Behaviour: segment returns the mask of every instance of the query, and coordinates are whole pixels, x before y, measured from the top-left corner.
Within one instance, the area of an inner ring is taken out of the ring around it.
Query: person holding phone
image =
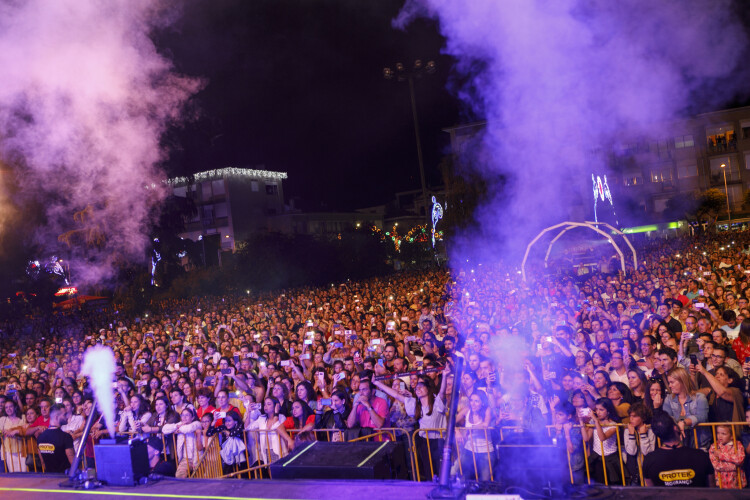
[[[329,388],[330,380],[325,369],[321,367],[313,369],[311,382],[316,393],[316,400],[318,396],[326,399],[330,397]]]
[[[697,369],[705,378],[710,386],[708,389],[699,390],[706,395],[709,407],[709,420],[713,422],[741,422],[745,420],[744,415],[744,404],[742,392],[735,385],[737,381],[737,376],[734,371],[725,366],[720,366],[711,371],[707,371],[703,365],[697,364]]]
[[[464,477],[480,481],[488,481],[497,474],[496,469],[496,459],[495,448],[492,442],[491,432],[487,429],[491,426],[492,413],[486,392],[477,390],[470,395],[468,408],[462,416],[465,420],[465,429],[459,433],[460,451],[460,461]],[[492,476],[490,470],[494,471]]]
[[[359,427],[369,433],[383,426],[385,422],[388,412],[388,406],[386,401],[379,397],[375,396],[375,391],[376,385],[368,379],[361,379],[359,385],[359,392],[355,402],[354,407],[347,420],[348,428]]]
[[[222,420],[222,424],[218,426],[212,426],[206,432],[207,436],[218,435],[221,442],[221,449],[220,453],[222,465],[222,471],[225,475],[236,471],[240,469],[245,468],[247,451],[244,439],[244,422],[238,410],[234,409],[226,413]]]
[[[284,430],[285,415],[278,413],[281,406],[279,400],[272,396],[267,396],[264,401],[262,409],[255,409],[246,413],[245,418],[245,425],[248,431],[259,431],[249,433],[247,441],[251,459],[264,464],[272,463],[280,458],[283,452],[281,437],[288,445],[288,436]]]
[[[237,408],[229,403],[229,392],[225,389],[220,389],[216,391],[215,402],[216,408],[214,412],[214,426],[219,426],[223,424],[223,420],[227,413],[231,411],[240,411]]]
[[[431,379],[423,375],[419,377],[415,389],[416,397],[406,396],[379,381],[375,381],[374,385],[388,395],[404,404],[407,415],[412,416],[418,420],[420,429],[444,429],[447,424],[447,407],[444,401],[447,385],[448,376],[452,370],[447,364],[442,374],[440,389],[436,391]],[[419,432],[415,444],[421,457],[422,472],[426,478],[432,477],[439,468],[443,440],[439,432],[435,431]]]
[[[586,441],[592,441],[591,452],[589,459],[589,469],[591,473],[591,478],[598,483],[604,484],[604,470],[606,469],[607,484],[613,485],[622,481],[617,456],[618,452],[617,439],[617,428],[615,424],[621,422],[610,399],[606,398],[600,398],[595,401],[595,406],[591,413],[590,420],[594,424],[594,428],[586,427],[582,429],[583,436]]]
[[[348,427],[347,420],[351,412],[351,402],[345,391],[341,389],[336,389],[331,396],[329,408],[324,411],[317,411],[315,417],[316,417],[315,426],[316,429],[337,429],[344,432]],[[335,442],[344,441],[344,437],[343,433],[331,432],[319,433],[318,440],[329,440]]]

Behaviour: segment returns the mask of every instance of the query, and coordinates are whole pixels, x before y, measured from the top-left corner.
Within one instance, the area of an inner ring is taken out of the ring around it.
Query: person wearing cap
[[[162,438],[156,436],[152,436],[147,439],[147,454],[149,465],[149,475],[156,475],[174,477],[176,470],[174,463],[165,459],[163,451],[164,449]]]

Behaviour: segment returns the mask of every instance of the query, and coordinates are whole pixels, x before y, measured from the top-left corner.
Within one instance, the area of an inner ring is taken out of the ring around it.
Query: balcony
[[[187,223],[185,229],[186,232],[202,231],[206,229],[213,228],[220,228],[229,226],[229,221],[228,217],[222,217],[218,218],[209,219],[207,218],[201,221],[192,221]]]
[[[710,173],[710,182],[712,186],[724,186],[724,176],[722,172],[717,173]],[[742,181],[741,180],[738,172],[732,171],[727,171],[726,182],[729,184]]]
[[[732,138],[728,141],[721,137],[714,141],[709,138],[707,141],[707,148],[706,150],[708,155],[715,155],[722,154],[730,152],[737,152],[737,141],[735,136],[733,134]]]

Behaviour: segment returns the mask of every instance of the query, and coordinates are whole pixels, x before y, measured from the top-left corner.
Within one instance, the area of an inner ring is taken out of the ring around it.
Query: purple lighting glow
[[[697,108],[719,105],[743,89],[746,75],[741,63],[748,39],[730,0],[705,1],[693,0],[635,0],[624,2],[569,0],[479,0],[468,2],[445,0],[409,0],[394,23],[407,30],[411,20],[422,15],[436,19],[446,40],[445,52],[455,57],[461,77],[451,89],[486,122],[478,161],[468,162],[483,175],[493,196],[477,211],[480,240],[469,238],[452,242],[477,258],[491,246],[501,246],[506,257],[518,258],[527,244],[540,229],[569,218],[571,206],[580,202],[581,187],[593,170],[612,179],[605,160],[593,153],[598,149],[621,145],[635,137],[661,137],[659,125]]]
[[[166,27],[175,14],[161,3],[142,0],[111,2],[64,0],[52,2],[32,0],[22,2],[4,1],[0,4],[0,62],[3,84],[0,88],[0,158],[11,166],[21,182],[20,200],[44,200],[46,225],[36,232],[36,243],[50,251],[59,246],[58,237],[65,233],[83,236],[69,239],[66,262],[79,283],[93,283],[112,276],[113,264],[119,257],[143,261],[147,242],[145,232],[151,208],[164,197],[163,191],[143,189],[147,184],[161,185],[162,174],[156,166],[166,155],[159,142],[168,123],[179,120],[183,103],[200,88],[202,82],[175,74],[171,62],[158,53],[149,35],[154,29]],[[86,219],[75,220],[74,214],[85,211]],[[55,182],[30,182],[29,179],[49,179]]]

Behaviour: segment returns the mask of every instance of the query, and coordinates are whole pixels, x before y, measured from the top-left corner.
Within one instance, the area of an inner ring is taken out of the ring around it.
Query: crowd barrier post
[[[587,441],[583,432],[581,432],[582,444],[582,448],[584,455],[584,461],[586,472],[587,480],[587,484],[591,486],[591,476],[589,462],[588,445]],[[584,426],[580,426],[581,431],[583,430]]]
[[[620,431],[619,424],[617,428],[615,433],[617,440],[617,448],[618,452],[617,452],[619,460],[621,475],[621,481],[623,486],[625,486],[624,462],[623,461],[623,452],[621,440],[620,435]]]
[[[203,455],[196,466],[191,477],[198,478],[216,478],[221,477],[222,473],[221,464],[220,450],[217,436],[212,436],[208,438],[205,446]]]
[[[33,472],[45,472],[44,462],[39,451],[36,438],[33,436],[26,436],[23,442],[24,444],[24,455],[26,458],[31,457],[31,461],[33,465]],[[37,469],[38,465],[38,463],[41,470]],[[28,463],[27,468],[28,470]]]
[[[636,461],[638,468],[640,485],[643,486],[645,485],[645,481],[643,476],[643,472],[642,465],[644,455],[642,451],[642,444],[640,440],[640,433],[636,431],[636,440],[638,444],[638,454],[636,457]]]
[[[421,475],[419,471],[419,458],[418,460],[419,450],[417,444],[419,442],[418,437],[424,439],[427,450],[427,463],[429,463],[429,469],[430,475],[427,479],[429,482],[435,476],[434,465],[432,458],[432,452],[430,442],[430,433],[439,433],[438,439],[444,439],[443,433],[447,430],[442,428],[440,429],[417,429],[412,434],[413,451],[415,467],[415,474],[418,481],[421,481]],[[424,438],[418,434],[424,433]],[[459,461],[459,468],[460,466],[460,459]]]

